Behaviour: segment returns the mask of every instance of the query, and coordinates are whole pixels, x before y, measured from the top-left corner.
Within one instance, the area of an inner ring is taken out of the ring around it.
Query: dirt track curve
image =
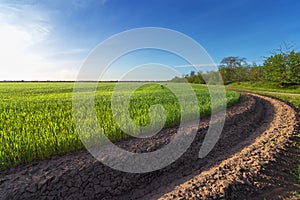
[[[198,159],[198,153],[205,135],[208,129],[209,117],[201,120],[196,138],[188,150],[176,161],[167,167],[150,173],[136,174],[126,173],[114,170],[102,164],[85,151],[63,156],[57,156],[51,159],[43,161],[37,161],[29,165],[25,165],[0,172],[0,199],[160,199],[250,199],[268,197],[270,190],[274,191],[271,199],[275,199],[284,191],[272,186],[272,172],[266,168],[276,162],[278,157],[284,157],[287,148],[292,145],[291,139],[297,127],[297,114],[292,107],[278,100],[263,96],[246,94],[242,96],[241,102],[227,110],[225,125],[220,138],[213,150],[203,159]],[[144,152],[153,151],[168,143],[176,133],[176,127],[164,131],[148,139],[132,139],[118,143],[121,147],[133,152]],[[290,185],[289,190],[294,191],[298,189],[296,185]],[[289,180],[281,182],[289,185]]]

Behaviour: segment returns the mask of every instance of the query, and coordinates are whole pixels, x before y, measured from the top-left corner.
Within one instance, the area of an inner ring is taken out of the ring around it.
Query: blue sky
[[[229,1],[217,0],[195,1],[157,0],[148,1],[144,0],[68,0],[39,1],[35,0],[27,1],[0,1],[0,80],[72,80],[76,77],[81,65],[90,52],[101,42],[113,35],[134,28],[149,27],[162,27],[172,29],[183,33],[192,38],[205,48],[216,64],[225,56],[238,56],[245,57],[250,62],[262,63],[264,56],[269,56],[271,50],[276,49],[283,42],[291,42],[295,44],[295,49],[299,52],[300,42],[300,1],[282,0],[273,1],[243,0]]]

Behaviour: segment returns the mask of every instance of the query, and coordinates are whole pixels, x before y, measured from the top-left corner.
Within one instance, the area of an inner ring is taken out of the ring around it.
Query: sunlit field
[[[48,158],[54,155],[59,155],[78,150],[83,149],[83,145],[75,129],[72,106],[73,90],[74,83],[41,83],[26,82],[22,83],[0,83],[0,168],[3,169],[22,163],[28,163],[34,160]],[[179,103],[176,97],[168,88],[168,83],[148,83],[134,92],[130,99],[129,112],[131,117],[135,123],[142,126],[146,126],[150,122],[149,113],[149,109],[151,105],[158,104],[162,105],[166,111],[166,121],[163,128],[175,126],[180,122],[181,116],[181,112]],[[123,132],[117,125],[111,112],[111,97],[116,83],[100,83],[97,89],[95,103],[98,121],[104,132],[110,140],[116,141],[128,138],[129,136]],[[198,99],[198,105],[200,109],[200,117],[211,114],[210,101],[208,90],[205,86],[196,85],[192,85],[194,91]],[[232,91],[226,91],[227,97],[227,105],[229,106],[238,102],[240,95]],[[185,115],[193,115],[194,110],[192,105],[189,110],[185,111]],[[183,90],[182,94],[188,98],[189,94]],[[181,90],[182,85],[178,82],[178,90]]]

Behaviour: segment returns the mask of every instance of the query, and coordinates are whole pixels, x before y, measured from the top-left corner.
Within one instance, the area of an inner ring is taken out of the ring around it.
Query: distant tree
[[[279,46],[281,47],[277,50],[272,52],[274,53],[264,61],[264,65],[263,69],[265,74],[265,79],[270,81],[279,82],[281,85],[300,84],[300,53],[297,53],[292,49],[293,47],[284,43],[284,46]]]
[[[257,66],[255,63],[250,69],[248,76],[248,80],[254,82],[265,80],[264,79],[263,67],[261,66]]]
[[[250,67],[249,65],[243,66],[241,65],[235,68],[235,81],[241,82],[242,81],[249,81],[249,77]]]
[[[211,84],[213,85],[220,84],[222,83],[222,79],[220,73],[217,71],[210,71],[206,72],[204,75],[203,73],[203,77],[207,82],[207,84]]]
[[[190,74],[185,76],[185,78],[186,78],[188,82],[193,83],[201,84],[205,83],[204,79],[203,78],[203,74],[200,72],[197,73],[197,75],[195,71],[191,71]]]
[[[196,76],[194,81],[196,81],[193,83],[201,84],[205,84],[204,78],[203,77],[203,73],[200,71],[199,71]]]
[[[225,84],[236,81],[241,81],[239,80],[243,79],[242,74],[237,74],[243,72],[242,70],[245,70],[241,67],[247,65],[246,58],[242,58],[234,56],[230,56],[222,59],[219,66],[219,71],[221,74]]]
[[[221,75],[223,79],[224,83],[224,84],[228,84],[228,83],[232,82],[232,77],[231,73],[232,73],[231,71],[233,70],[230,70],[224,67],[220,66],[219,68],[219,72]]]
[[[297,54],[294,50],[292,51],[291,51],[289,55],[289,59],[288,63],[289,67],[288,76],[291,82],[292,83],[296,84],[300,84],[300,55],[299,51]]]
[[[239,66],[241,66],[246,63],[246,58],[242,58],[233,56],[231,56],[223,58],[221,62],[220,61],[221,65],[221,66],[229,68],[235,68]]]
[[[177,82],[182,83],[180,82],[185,82],[185,78],[183,76],[182,78],[177,76],[174,77],[174,78],[169,81],[172,82]]]

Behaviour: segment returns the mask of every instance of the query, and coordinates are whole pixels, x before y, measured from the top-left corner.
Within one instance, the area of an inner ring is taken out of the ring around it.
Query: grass
[[[57,154],[61,155],[73,151],[77,151],[84,148],[82,143],[75,129],[73,111],[72,112],[73,83],[26,83],[0,83],[0,169],[2,170],[23,163],[28,163],[38,159],[45,159]],[[129,104],[129,113],[134,123],[140,126],[132,127],[128,127],[133,133],[138,134],[140,131],[134,128],[150,124],[149,110],[150,106],[156,104],[162,105],[166,111],[166,121],[164,127],[168,127],[173,126],[179,123],[181,118],[181,112],[179,103],[175,95],[170,91],[165,83],[160,84],[154,83],[149,83],[135,91],[131,97]],[[99,83],[96,93],[95,104],[98,122],[106,136],[113,141],[121,140],[129,137],[129,135],[125,134],[116,123],[111,112],[111,98],[115,85],[114,83]],[[184,114],[191,119],[195,116],[196,107],[199,106],[201,116],[209,115],[211,113],[210,104],[210,96],[206,87],[197,85],[192,85],[194,91],[198,99],[198,105],[190,104]],[[239,98],[239,94],[232,91],[227,91],[227,105],[232,105],[238,102]],[[186,91],[182,88],[182,84],[177,84],[177,89],[186,100],[187,103],[191,94]],[[160,123],[161,116],[154,116],[155,122]],[[121,97],[128,91],[124,90],[116,94]],[[222,98],[219,103],[221,106]],[[118,100],[122,101],[122,97]]]
[[[253,91],[258,91],[263,92],[261,91],[272,92],[288,93],[295,94],[300,94],[300,85],[285,86],[281,86],[280,83],[272,82],[236,82],[228,85],[227,87],[238,88],[243,89],[247,89]]]
[[[246,90],[254,92],[260,94],[277,98],[290,103],[294,105],[296,108],[300,109],[300,94],[300,85],[289,86],[283,87],[278,83],[266,82],[256,82],[258,83],[250,82],[238,82],[236,83],[228,84],[227,89],[233,89]],[[276,94],[276,92],[280,93],[281,94]],[[290,93],[288,94],[283,94],[285,93]]]
[[[262,83],[260,82],[256,84],[260,87],[255,87],[255,83],[246,82],[243,82],[239,83],[234,83],[227,86],[225,87],[228,89],[233,89],[246,90],[260,94],[277,98],[290,103],[294,105],[297,109],[300,109],[300,96],[297,94],[300,94],[300,86],[290,86],[285,89],[277,84],[278,83],[272,83],[264,82]],[[276,92],[280,93],[281,94],[276,94]],[[284,93],[288,93],[289,94],[284,94]],[[292,95],[295,94],[297,95]]]

